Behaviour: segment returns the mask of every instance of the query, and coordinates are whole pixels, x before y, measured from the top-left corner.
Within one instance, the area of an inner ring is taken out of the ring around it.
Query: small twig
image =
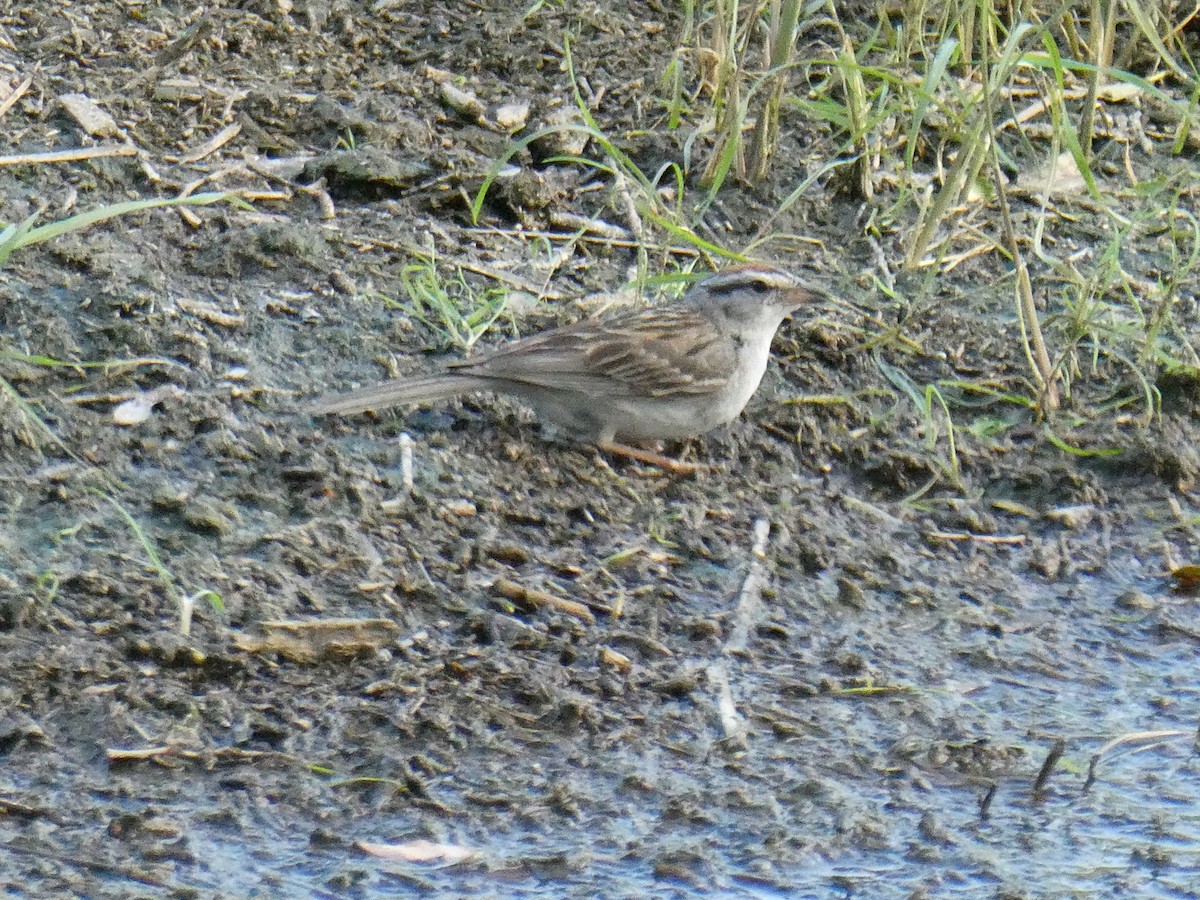
[[[615,192],[622,202],[629,230],[637,239],[638,273],[642,274],[648,272],[648,253],[645,248],[644,241],[646,235],[643,221],[637,205],[633,198],[628,178],[615,160],[609,158],[605,160],[613,173],[613,184]]]
[[[176,759],[207,764],[215,760],[250,761],[265,759],[297,762],[293,756],[277,751],[247,749],[230,747],[199,751],[185,749],[172,746],[158,746],[137,750],[127,750],[112,748],[105,751],[109,764],[148,760]]]
[[[700,257],[700,252],[692,247],[646,243],[629,239],[617,239],[598,236],[592,233],[558,232],[539,230],[506,229],[480,226],[466,229],[467,233],[508,237],[524,240],[533,239],[544,239],[550,241],[587,243],[626,249],[645,247],[648,251],[692,258]]]
[[[1025,543],[1026,535],[981,535],[966,533],[932,531],[926,533],[926,537],[930,539],[950,541],[974,541],[978,543],[1005,545],[1019,545]]]
[[[200,177],[184,185],[180,192],[179,197],[186,197],[190,196],[206,184],[216,184],[228,176],[235,175],[244,175],[248,170],[247,166],[240,161],[208,172]],[[236,191],[230,191],[226,194],[241,197],[240,193]]]
[[[402,485],[406,493],[410,494],[414,492],[413,457],[413,449],[415,442],[412,436],[406,432],[402,432],[399,438],[401,474]]]
[[[18,165],[62,163],[101,158],[136,156],[139,150],[131,144],[107,144],[91,147],[82,147],[58,151],[0,156],[0,167]]]
[[[267,202],[286,202],[290,200],[293,195],[289,192],[281,191],[263,190],[243,189],[238,192],[238,196],[251,204]]]
[[[28,90],[32,83],[32,76],[27,76],[25,80],[8,94],[0,101],[0,119],[4,116]]]
[[[178,162],[185,164],[195,163],[215,152],[239,135],[243,127],[238,123],[233,123],[220,130],[201,146],[179,158]]]
[[[609,633],[610,643],[627,643],[636,647],[642,652],[664,658],[673,657],[673,651],[664,643],[640,631],[622,631]]]
[[[744,652],[748,643],[750,628],[762,618],[762,592],[768,578],[765,562],[771,523],[766,519],[757,519],[753,526],[749,568],[741,590],[733,618],[733,625],[724,647],[724,654]],[[717,716],[725,739],[734,749],[746,748],[746,724],[735,704],[725,659],[717,659],[708,666],[707,676],[716,691]]]
[[[1167,743],[1168,739],[1191,736],[1194,732],[1182,730],[1167,730],[1163,731],[1135,732],[1121,735],[1104,744],[1092,757],[1089,764],[1088,775],[1082,790],[1086,793],[1096,781],[1096,772],[1099,764],[1105,756],[1118,747],[1129,744],[1145,744],[1131,751],[1135,753],[1154,749]]]
[[[320,216],[322,220],[329,221],[336,219],[336,207],[332,198],[327,189],[326,181],[323,176],[311,185],[297,187],[298,191],[315,199],[321,212]]]
[[[629,229],[602,220],[560,210],[551,212],[549,217],[552,224],[556,226],[573,228],[585,234],[592,235],[612,241],[624,241],[630,246],[643,246],[640,242],[632,240]]]
[[[717,711],[724,741],[734,749],[743,749],[747,748],[745,720],[736,708],[726,666],[724,660],[717,660],[708,666],[706,673],[708,679],[717,692]]]
[[[876,521],[882,522],[889,527],[896,529],[902,528],[905,524],[902,519],[893,515],[882,508],[864,500],[853,497],[848,494],[843,494],[838,498],[843,506],[849,511],[863,513]]]
[[[175,303],[177,309],[186,314],[197,317],[209,324],[220,327],[234,329],[243,327],[246,321],[245,316],[240,313],[225,311],[211,303],[180,298]]]

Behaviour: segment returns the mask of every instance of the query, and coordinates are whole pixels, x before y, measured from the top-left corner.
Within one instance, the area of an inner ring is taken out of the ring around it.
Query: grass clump
[[[982,273],[990,296],[1010,305],[1011,349],[1025,371],[980,379],[995,403],[1013,402],[1036,417],[1049,419],[1068,406],[1081,406],[1083,415],[1105,415],[1136,404],[1141,422],[1153,419],[1159,406],[1155,372],[1198,368],[1188,323],[1177,320],[1177,298],[1196,273],[1198,238],[1185,195],[1198,174],[1189,153],[1200,145],[1200,79],[1183,29],[1192,7],[1125,0],[1032,0],[1015,6],[987,0],[907,0],[851,18],[849,6],[826,0],[682,0],[680,42],[662,73],[659,128],[684,130],[680,158],[643,170],[617,138],[604,132],[582,94],[568,43],[563,54],[579,118],[520,138],[497,162],[471,206],[476,220],[493,179],[515,154],[551,131],[573,131],[587,136],[589,152],[543,162],[581,165],[610,178],[614,208],[625,210],[644,275],[649,229],[715,263],[794,236],[774,232],[788,211],[817,186],[861,200],[860,237],[873,243],[888,270],[880,281],[895,301],[932,304],[937,279],[967,265]],[[742,250],[726,247],[705,218],[727,188],[773,181],[781,199]],[[936,386],[933,394],[917,391],[926,421],[948,417],[960,388]],[[1062,253],[1059,247],[1077,244],[1084,218],[1104,249],[1091,255]],[[791,128],[807,158],[782,157],[778,147]],[[1147,241],[1163,250],[1153,264],[1127,248]],[[955,452],[945,458],[947,475],[958,477]],[[898,297],[892,267],[908,276]],[[796,185],[780,182],[799,167]]]
[[[445,281],[438,272],[435,261],[428,257],[404,266],[400,272],[401,283],[409,301],[401,305],[405,311],[432,331],[446,344],[466,351],[471,349],[474,345],[506,311],[508,296],[507,290],[496,288],[480,290],[470,286],[459,269],[453,281]]]

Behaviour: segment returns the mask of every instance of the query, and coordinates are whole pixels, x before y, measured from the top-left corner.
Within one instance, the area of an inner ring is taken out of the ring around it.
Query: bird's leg
[[[605,452],[655,466],[674,475],[682,475],[691,474],[708,469],[706,465],[699,463],[691,463],[682,461],[651,450],[637,448],[610,440],[597,443],[598,448]]]

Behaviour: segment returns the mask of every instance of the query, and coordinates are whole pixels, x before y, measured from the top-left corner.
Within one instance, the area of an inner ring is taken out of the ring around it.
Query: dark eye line
[[[747,281],[732,280],[721,284],[711,286],[710,290],[712,294],[719,296],[730,294],[738,290],[749,289],[758,294],[764,294],[769,292],[773,289],[771,285],[762,280],[755,279]]]

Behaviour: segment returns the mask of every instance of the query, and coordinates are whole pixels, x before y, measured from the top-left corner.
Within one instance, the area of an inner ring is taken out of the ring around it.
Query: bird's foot
[[[610,441],[599,444],[599,449],[607,453],[655,466],[673,475],[687,475],[706,470],[710,467],[703,464],[687,462],[674,458],[652,450],[644,449]]]

